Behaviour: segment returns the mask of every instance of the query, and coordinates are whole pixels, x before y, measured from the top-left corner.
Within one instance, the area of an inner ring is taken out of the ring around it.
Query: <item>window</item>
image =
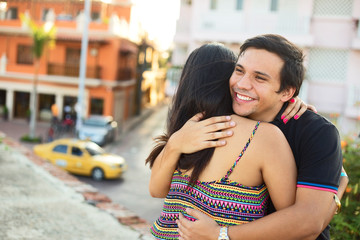
[[[82,150],[80,148],[76,147],[72,147],[71,155],[72,153],[72,155],[81,157],[83,154]]]
[[[104,100],[100,98],[91,98],[90,109],[90,114],[98,115],[102,115],[103,113],[104,104]]]
[[[67,152],[67,150],[68,146],[66,145],[58,145],[53,148],[53,152],[62,153],[66,154]]]
[[[336,0],[315,0],[313,9],[314,15],[321,16],[349,16],[349,18],[352,14],[352,10],[353,6],[354,5],[353,0],[344,0],[340,1]]]
[[[94,21],[100,20],[100,13],[98,12],[92,12],[91,15],[91,20]]]
[[[276,12],[278,9],[278,0],[271,0],[270,7],[270,11],[272,12]]]
[[[236,0],[236,10],[243,10],[243,0]]]
[[[18,45],[17,50],[17,58],[16,62],[19,64],[25,64],[32,65],[33,63],[33,55],[32,46],[24,45]]]
[[[210,0],[210,8],[211,10],[215,10],[217,7],[217,0]]]
[[[7,15],[7,19],[13,20],[14,19],[18,19],[18,9],[15,7],[10,7],[8,10]]]
[[[308,54],[309,58],[308,64],[307,75],[310,81],[317,82],[327,82],[340,83],[346,81],[346,75],[348,66],[349,50],[326,49],[316,48],[312,48]]]
[[[66,51],[66,64],[68,65],[79,66],[80,62],[81,49],[79,48],[67,48]]]
[[[44,10],[43,8],[42,15],[42,21],[46,21],[46,17],[49,12],[50,9],[46,8]]]

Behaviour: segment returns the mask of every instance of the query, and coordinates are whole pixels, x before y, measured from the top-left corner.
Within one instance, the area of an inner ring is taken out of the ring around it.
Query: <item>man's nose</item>
[[[247,89],[247,90],[252,88],[251,78],[250,78],[249,74],[244,74],[244,75],[237,79],[237,87],[241,89]]]

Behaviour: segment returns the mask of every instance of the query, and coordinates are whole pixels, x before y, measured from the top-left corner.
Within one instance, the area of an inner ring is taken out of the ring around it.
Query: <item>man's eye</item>
[[[256,76],[256,79],[261,80],[266,80],[266,79],[260,76]]]
[[[243,70],[238,68],[236,70],[237,73],[243,73]]]

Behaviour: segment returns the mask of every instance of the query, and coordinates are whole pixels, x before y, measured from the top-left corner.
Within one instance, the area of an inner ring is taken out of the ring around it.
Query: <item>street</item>
[[[163,203],[163,199],[155,199],[150,196],[148,190],[148,185],[150,177],[150,170],[147,164],[145,167],[145,160],[154,145],[153,138],[163,133],[167,115],[168,107],[165,105],[161,107],[156,107],[155,112],[133,129],[127,132],[126,135],[121,137],[121,140],[104,147],[106,151],[120,155],[124,157],[128,164],[128,169],[121,179],[113,180],[107,180],[99,182],[92,180],[91,178],[78,176],[80,180],[89,184],[97,188],[98,190],[111,198],[113,202],[121,204],[141,217],[152,223],[160,214]]]
[[[155,108],[154,112],[145,120],[130,130],[117,141],[104,147],[106,151],[123,156],[126,160],[128,165],[128,169],[120,179],[112,180],[106,180],[99,182],[95,181],[88,177],[76,176],[79,180],[89,184],[97,188],[99,192],[103,193],[112,199],[113,202],[118,203],[145,219],[151,223],[159,216],[163,203],[163,199],[155,199],[150,196],[148,190],[148,185],[150,177],[150,170],[148,166],[145,166],[145,160],[154,145],[153,137],[162,134],[164,130],[168,108],[166,104]],[[15,120],[11,121],[0,121],[0,131],[19,142],[20,137],[28,133],[29,127],[25,120]],[[50,123],[40,122],[37,125],[37,135],[45,138]],[[33,148],[34,144],[26,143],[22,142],[23,145],[31,149]]]

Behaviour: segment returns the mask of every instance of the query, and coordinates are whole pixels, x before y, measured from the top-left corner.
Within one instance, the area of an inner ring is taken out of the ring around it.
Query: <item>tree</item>
[[[30,29],[33,43],[34,69],[33,88],[30,101],[30,113],[29,136],[30,139],[34,139],[36,132],[36,121],[38,100],[37,97],[37,88],[38,80],[39,64],[45,48],[47,46],[51,47],[55,46],[55,40],[56,30],[55,26],[51,23],[47,22],[41,26],[37,24],[28,17],[24,15],[20,15],[21,19]]]

